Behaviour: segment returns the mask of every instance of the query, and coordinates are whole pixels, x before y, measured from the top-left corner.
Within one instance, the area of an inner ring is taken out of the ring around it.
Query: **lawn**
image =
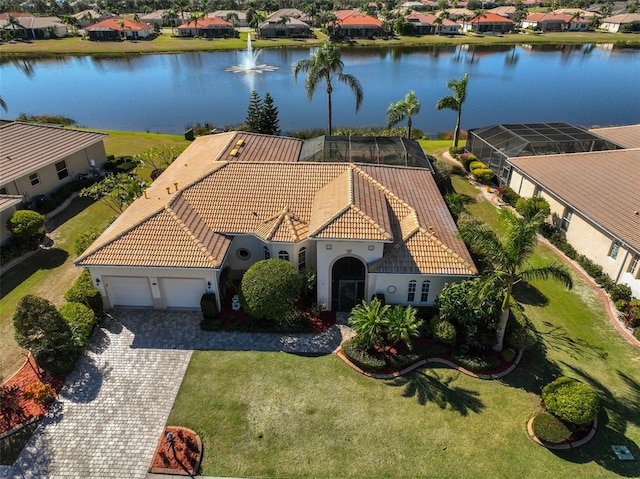
[[[497,382],[474,379],[445,368],[426,368],[394,381],[367,379],[347,367],[335,356],[310,357],[260,352],[195,352],[167,424],[196,429],[204,441],[203,474],[242,477],[389,477],[472,478],[479,477],[568,478],[581,477],[597,478],[638,476],[638,462],[618,462],[609,446],[623,443],[640,459],[640,366],[638,350],[622,339],[610,323],[598,295],[576,276],[574,290],[568,291],[554,282],[535,282],[518,288],[516,294],[540,334],[540,344],[527,352],[515,372]],[[540,388],[562,373],[594,384],[601,396],[604,408],[599,417],[600,427],[594,440],[579,450],[555,453],[534,444],[525,433],[526,422],[540,407]],[[480,201],[470,206],[494,222],[496,209]],[[531,261],[538,262],[557,259],[547,248],[538,247]],[[461,192],[473,193],[456,180],[453,185]]]

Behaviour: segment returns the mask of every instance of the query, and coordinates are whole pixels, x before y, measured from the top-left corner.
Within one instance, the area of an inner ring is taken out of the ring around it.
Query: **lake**
[[[421,102],[421,112],[414,119],[414,126],[432,135],[454,129],[455,112],[435,110],[435,104],[439,98],[450,93],[446,88],[447,81],[469,73],[468,96],[463,110],[462,127],[468,129],[497,123],[552,122],[560,121],[583,126],[601,126],[640,123],[640,49],[588,44],[560,46],[457,46],[414,49],[396,48],[343,49],[344,72],[356,76],[361,82],[364,92],[364,103],[356,115],[354,95],[342,83],[333,86],[334,126],[384,126],[386,108],[414,89]],[[0,67],[1,94],[10,109],[2,117],[13,118],[22,113],[60,115],[75,119],[79,125],[103,129],[179,133],[197,122],[207,122],[219,128],[242,123],[245,118],[251,90],[272,95],[279,110],[280,125],[283,131],[327,127],[326,94],[323,85],[318,88],[312,102],[307,101],[303,75],[295,83],[291,70],[293,63],[310,55],[309,49],[269,49],[260,51],[259,62],[278,67],[276,71],[250,74],[226,72],[225,68],[242,63],[243,52],[236,51],[106,57],[89,56],[22,59],[3,58]]]

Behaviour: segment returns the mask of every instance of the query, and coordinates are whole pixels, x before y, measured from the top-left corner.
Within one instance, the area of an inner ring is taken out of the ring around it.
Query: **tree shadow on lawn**
[[[440,376],[435,368],[417,370],[405,375],[384,382],[389,385],[395,387],[404,387],[403,396],[409,398],[415,397],[420,405],[425,405],[429,402],[435,403],[441,409],[450,409],[461,414],[463,416],[467,416],[471,412],[479,413],[485,407],[483,403],[478,397],[478,392],[450,385],[459,377],[459,372],[448,378]]]
[[[46,225],[48,231],[53,231],[82,212],[96,201],[88,197],[76,197],[69,205],[69,206],[51,218],[47,220]]]
[[[64,264],[69,255],[67,251],[57,248],[52,248],[47,250],[41,250],[27,259],[13,267],[0,277],[0,299],[4,297],[25,281],[36,272],[43,269],[54,269]]]
[[[548,305],[549,301],[547,297],[534,286],[527,282],[522,281],[514,285],[513,291],[513,295],[517,302],[523,304],[542,307]]]
[[[572,358],[577,360],[592,359],[606,359],[608,354],[604,349],[595,347],[583,339],[570,336],[563,327],[559,326],[547,321],[543,321],[543,325],[549,329],[542,331],[538,330],[539,337],[544,341],[549,348],[563,352]]]
[[[556,364],[548,359],[546,345],[540,340],[533,346],[525,350],[521,360],[515,370],[509,374],[499,379],[501,383],[511,387],[518,388],[533,394],[539,395],[542,389],[545,385],[561,375],[561,370]]]

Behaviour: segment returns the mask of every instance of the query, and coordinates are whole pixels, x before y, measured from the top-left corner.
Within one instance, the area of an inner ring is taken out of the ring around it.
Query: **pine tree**
[[[270,94],[266,92],[260,117],[260,127],[259,132],[261,133],[273,135],[280,135],[281,131],[279,127],[278,108],[274,105],[274,101]]]
[[[259,95],[254,89],[251,93],[250,103],[247,110],[247,114],[245,122],[248,131],[253,132],[259,133],[260,131],[262,122],[263,102]]]

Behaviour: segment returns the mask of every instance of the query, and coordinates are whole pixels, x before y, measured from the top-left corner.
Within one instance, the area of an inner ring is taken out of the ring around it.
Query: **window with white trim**
[[[627,272],[633,274],[635,271],[640,261],[640,254],[635,254],[627,270]]]
[[[563,216],[561,224],[560,229],[565,232],[568,230],[572,218],[573,212],[573,210],[569,208],[566,208]]]
[[[286,251],[282,250],[278,252],[278,258],[284,260],[289,261],[289,253]]]
[[[301,270],[305,269],[306,265],[306,247],[302,247],[299,251],[298,256],[298,266],[299,270]]]
[[[409,282],[408,289],[407,302],[414,302],[417,282],[414,280],[410,280]]]
[[[425,279],[422,283],[421,288],[421,297],[420,301],[423,302],[428,302],[429,293],[430,287],[430,281]]]
[[[267,260],[271,258],[271,254],[269,248],[266,246],[265,245],[263,250],[264,252],[264,259]]]
[[[69,175],[68,169],[65,161],[63,160],[55,164],[56,171],[58,176],[59,180],[61,180],[68,177]]]
[[[610,258],[615,259],[617,258],[619,250],[620,250],[621,242],[617,241],[614,240],[611,245],[608,255]]]
[[[36,186],[40,184],[40,182],[39,177],[37,173],[32,173],[34,174],[29,175],[29,179],[32,186]]]

